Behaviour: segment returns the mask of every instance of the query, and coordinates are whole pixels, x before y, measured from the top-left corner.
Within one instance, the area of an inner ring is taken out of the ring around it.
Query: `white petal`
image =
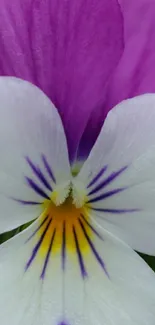
[[[95,237],[92,242],[100,258],[105,264],[108,275],[101,266],[91,248],[88,255],[83,255],[83,261],[87,275],[82,278],[79,260],[76,254],[71,257],[67,256],[64,270],[62,270],[61,260],[62,256],[51,253],[44,278],[40,278],[44,266],[44,262],[40,256],[36,255],[30,267],[25,271],[25,266],[31,255],[34,247],[35,239],[26,241],[29,236],[33,234],[37,225],[37,221],[23,233],[3,244],[0,249],[0,309],[1,321],[3,325],[9,325],[11,319],[11,325],[58,325],[62,324],[71,325],[98,325],[102,324],[107,325],[154,325],[155,321],[155,276],[153,272],[136,253],[127,246],[110,235],[106,232],[102,231],[103,240]],[[99,232],[101,229],[95,229]]]
[[[38,216],[40,210],[36,206],[28,204],[23,205],[13,199],[38,202],[42,202],[45,198],[51,194],[51,190],[61,183],[62,184],[69,180],[70,174],[70,170],[66,140],[62,124],[60,118],[56,109],[43,92],[36,87],[29,83],[15,78],[0,77],[0,82],[0,178],[0,205],[1,209],[0,220],[0,232],[6,231],[31,220]],[[31,179],[41,188],[41,193],[39,194],[29,186]],[[39,170],[40,176],[34,171],[34,167]],[[29,176],[29,179],[24,178]]]
[[[87,291],[86,313],[89,313],[89,318],[93,325],[99,324],[112,325],[116,324],[121,325],[153,325],[155,321],[155,275],[148,267],[140,257],[125,244],[109,234],[103,231],[103,243],[101,244],[100,240],[96,238],[95,243],[96,249],[99,255],[102,259],[104,261],[107,272],[109,276],[109,282],[105,275],[103,280],[103,270],[90,260],[89,265],[91,272],[88,284],[86,289]]]
[[[92,150],[77,179],[85,184],[88,188],[88,200],[92,207],[99,210],[95,212],[99,215],[98,222],[104,227],[123,239],[135,249],[146,253],[155,254],[155,158],[155,94],[148,94],[125,101],[115,107],[109,114],[104,124],[98,139]]]

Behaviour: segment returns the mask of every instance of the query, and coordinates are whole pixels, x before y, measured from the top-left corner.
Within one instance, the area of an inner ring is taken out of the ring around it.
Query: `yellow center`
[[[53,234],[55,233],[53,242],[52,247],[52,254],[57,253],[61,253],[63,245],[65,239],[65,248],[67,252],[74,253],[77,249],[77,241],[80,251],[85,252],[89,249],[89,246],[81,225],[85,225],[84,226],[90,238],[92,238],[92,231],[89,222],[89,207],[85,205],[82,207],[78,208],[73,204],[73,200],[70,194],[63,204],[57,206],[51,201],[46,200],[43,205],[44,210],[40,218],[40,226],[46,218],[46,221],[38,232],[40,238],[43,233],[47,229],[43,240],[40,248],[40,252],[44,257],[50,247],[50,243],[52,239]],[[46,228],[49,223],[48,229]]]

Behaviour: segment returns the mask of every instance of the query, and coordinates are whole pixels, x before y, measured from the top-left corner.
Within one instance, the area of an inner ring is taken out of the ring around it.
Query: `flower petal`
[[[152,254],[155,254],[155,242],[154,238],[155,230],[155,218],[154,214],[155,208],[155,129],[155,95],[151,94],[137,97],[123,102],[114,108],[109,114],[102,129],[98,139],[92,150],[77,179],[79,181],[84,182],[87,188],[88,198],[88,203],[96,212],[99,217],[98,222],[104,227],[124,240],[136,250]]]
[[[111,74],[119,61],[123,48],[123,35],[122,16],[118,5],[117,0],[91,0],[87,1],[83,0],[74,0],[60,1],[54,0],[34,1],[26,0],[21,4],[21,0],[0,0],[0,46],[1,50],[0,55],[0,73],[3,75],[12,75],[32,82],[42,89],[49,97],[60,112],[64,125],[67,136],[69,147],[70,156],[72,159],[76,152],[78,144],[82,135],[90,114],[93,109],[97,110],[102,105],[108,81]]]
[[[155,41],[154,43],[155,31],[154,17],[155,15],[155,2],[151,0],[141,0],[133,1],[119,0],[120,8],[122,12],[124,24],[124,49],[123,54],[115,71],[108,86],[105,107],[111,108],[124,99],[136,96],[145,93],[155,92],[154,73],[155,75]]]
[[[97,231],[102,232],[103,240],[96,236],[91,247],[89,252],[83,258],[87,272],[87,276],[82,278],[79,263],[79,256],[74,254],[66,257],[66,267],[64,271],[61,266],[61,255],[56,254],[51,249],[44,279],[41,276],[45,263],[40,255],[36,255],[30,267],[25,270],[25,267],[33,249],[35,241],[33,235],[38,221],[17,236],[1,245],[0,250],[0,312],[3,325],[8,325],[11,318],[11,324],[16,325],[21,324],[25,325],[29,324],[38,325],[73,325],[78,324],[82,325],[99,324],[111,325],[115,324],[124,325],[132,324],[139,325],[154,325],[155,317],[154,300],[155,302],[155,277],[153,272],[138,255],[122,242],[113,237],[108,233],[98,228]],[[101,263],[102,259],[107,268],[108,276],[103,269]],[[96,256],[92,247],[97,250]],[[32,241],[26,241],[31,236]],[[96,259],[97,253],[100,259]],[[51,234],[51,241],[54,235]]]
[[[50,101],[38,88],[27,82],[14,78],[0,77],[0,153],[1,157],[0,162],[0,205],[1,209],[0,222],[0,231],[2,232],[16,227],[37,217],[42,211],[40,205],[44,200],[48,199],[52,191],[57,185],[62,184],[69,180],[70,176],[70,169],[66,141],[62,124],[59,116],[55,108]]]
[[[88,266],[91,271],[88,284],[86,288],[87,296],[86,309],[85,314],[89,313],[90,324],[102,324],[110,325],[117,324],[121,325],[128,324],[142,325],[149,324],[153,324],[155,320],[154,303],[154,286],[155,277],[153,271],[152,272],[140,257],[125,244],[105,231],[102,231],[104,241],[102,245],[100,240],[96,237],[95,244],[99,255],[103,260],[106,267],[109,278],[105,277],[103,278],[103,270],[90,260]]]
[[[78,155],[80,157],[87,157],[98,136],[107,113],[113,107],[123,100],[146,93],[155,92],[155,84],[154,80],[155,70],[155,44],[154,40],[155,36],[155,25],[154,21],[155,13],[155,2],[151,0],[133,0],[129,1],[125,0],[118,0],[122,14],[124,37],[124,50],[117,66],[110,78],[107,88],[105,99],[102,104],[102,106],[99,110],[94,109],[88,122],[80,143]]]

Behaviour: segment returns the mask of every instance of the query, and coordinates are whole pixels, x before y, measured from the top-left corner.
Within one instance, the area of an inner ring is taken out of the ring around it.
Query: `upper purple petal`
[[[145,93],[155,92],[155,1],[149,0],[132,0],[128,1],[124,0],[119,0],[124,20],[124,44],[125,42],[124,52],[117,68],[109,85],[107,96],[106,105],[109,107],[113,106],[124,99]]]
[[[107,86],[110,77],[120,58],[123,47],[123,36],[122,17],[117,0],[42,0],[0,0],[0,75],[13,75],[32,82],[41,88],[51,99],[60,112],[66,132],[69,148],[70,157],[73,158],[77,149],[80,140],[92,111],[101,108],[101,114],[105,116],[105,110],[103,105]]]
[[[118,0],[122,14],[124,25],[124,50],[118,65],[111,76],[107,89],[107,92],[105,96],[105,100],[97,111],[95,109],[92,113],[80,143],[78,155],[81,157],[83,156],[87,156],[97,137],[103,124],[106,114],[110,109],[123,100],[144,93],[155,92],[155,1],[149,0]]]

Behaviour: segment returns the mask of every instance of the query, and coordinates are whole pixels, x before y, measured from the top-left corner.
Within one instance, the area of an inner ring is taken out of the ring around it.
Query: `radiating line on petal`
[[[37,185],[31,178],[27,177],[25,177],[27,181],[29,186],[39,195],[46,199],[50,200],[50,198],[42,188]]]
[[[56,232],[56,227],[53,232],[49,247],[45,260],[42,272],[40,278],[43,279],[44,279],[48,263],[50,255],[52,251],[52,248]]]
[[[99,184],[87,194],[90,195],[91,195],[97,192],[105,187],[113,181],[129,167],[127,166],[124,167],[120,169],[116,172],[111,173],[108,177]]]
[[[129,213],[141,211],[141,209],[107,209],[97,208],[91,207],[91,209],[95,211],[108,213],[117,214]]]
[[[101,239],[102,240],[103,240],[102,236],[98,233],[96,229],[87,221],[83,214],[81,214],[81,217],[89,228],[92,230],[95,235],[97,235],[97,237]]]
[[[21,204],[26,205],[39,205],[43,203],[41,202],[30,201],[18,199],[14,198],[12,198],[13,200]]]
[[[127,187],[125,188],[118,188],[114,190],[109,191],[98,196],[94,198],[94,197],[86,202],[87,203],[92,203],[103,200],[107,198],[117,194],[127,189]]]
[[[37,228],[31,235],[27,240],[26,242],[27,242],[32,239],[43,226],[46,222],[48,219],[49,217],[48,214],[42,222]],[[52,219],[51,220],[52,222]]]
[[[109,166],[104,166],[100,171],[92,180],[88,185],[87,188],[88,188],[95,184],[100,177],[104,174],[108,167]]]
[[[29,268],[33,261],[43,241],[49,227],[51,223],[52,219],[50,219],[45,229],[40,238],[38,242],[34,248],[32,252],[31,256],[26,265],[25,270],[27,270]]]
[[[83,259],[79,245],[78,239],[75,228],[73,225],[73,233],[75,242],[76,248],[77,253],[80,267],[82,277],[85,278],[87,275],[87,271],[86,271]]]
[[[62,265],[63,271],[65,269],[65,265],[66,255],[66,224],[64,220],[63,227],[62,242]]]
[[[28,156],[27,158],[26,156],[26,160],[34,173],[42,183],[48,190],[52,191],[52,187],[51,186],[44,175],[40,168],[33,163]]]
[[[83,223],[79,217],[79,222],[85,237],[92,251],[98,262],[103,269],[106,275],[109,277],[109,276],[106,269],[104,261],[102,259],[98,253],[95,247],[88,234],[85,228]]]
[[[55,184],[56,182],[56,180],[52,171],[51,167],[50,167],[46,157],[44,156],[46,155],[42,155],[42,159],[45,167],[49,175]]]

